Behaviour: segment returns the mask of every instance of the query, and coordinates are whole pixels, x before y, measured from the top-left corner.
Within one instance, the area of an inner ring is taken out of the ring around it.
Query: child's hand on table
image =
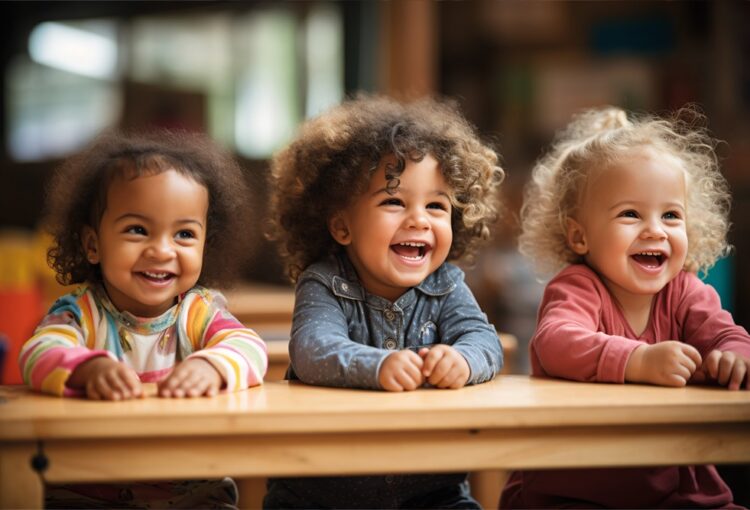
[[[140,380],[136,372],[124,364],[105,356],[98,356],[90,359],[80,364],[73,372],[67,382],[68,387],[84,389],[87,397],[96,400],[123,400],[142,397],[143,393]]]
[[[424,348],[420,349],[419,354],[423,359],[424,363],[422,370],[425,380],[435,387],[440,388],[444,388],[457,389],[463,387],[467,383],[470,376],[470,368],[465,358],[456,349],[449,345],[439,344],[431,348]]]
[[[708,380],[712,380],[723,386],[727,386],[729,390],[738,390],[742,388],[743,381],[745,381],[745,388],[750,390],[750,377],[747,376],[750,371],[750,359],[734,353],[725,351],[713,350],[708,355],[704,361],[701,370],[703,376]]]
[[[685,386],[702,363],[701,355],[693,346],[677,341],[670,340],[659,343],[639,346],[631,354],[625,368],[625,381],[638,382],[677,387]]]
[[[423,365],[423,360],[421,356],[410,350],[401,350],[389,354],[382,363],[378,377],[381,387],[388,391],[407,391],[414,390],[421,386],[424,382],[424,377],[421,372]]]
[[[189,397],[212,396],[217,395],[223,383],[223,378],[216,368],[207,360],[200,358],[192,358],[179,363],[170,373],[167,377],[158,383],[157,390],[159,396],[168,398],[172,397],[176,398]]]

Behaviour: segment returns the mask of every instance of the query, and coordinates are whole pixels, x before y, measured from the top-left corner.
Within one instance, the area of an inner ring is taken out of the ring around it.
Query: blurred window
[[[6,73],[7,141],[9,155],[15,160],[28,161],[63,157],[79,149],[105,128],[121,126],[128,128],[149,125],[149,108],[173,90],[175,98],[165,107],[179,121],[181,101],[200,100],[199,116],[191,102],[191,119],[200,118],[200,125],[210,136],[247,157],[262,159],[289,141],[298,122],[342,100],[344,93],[343,23],[340,3],[320,2],[313,4],[289,4],[249,7],[247,11],[230,10],[168,15],[152,15],[123,20],[50,21],[38,24],[29,35],[29,55],[16,55]],[[187,128],[195,128],[195,123],[185,122]]]
[[[121,109],[119,87],[116,80],[119,76],[116,39],[116,24],[110,20],[91,20],[77,23],[41,23],[31,32],[29,40],[29,55],[17,55],[9,64],[6,75],[7,141],[9,156],[20,161],[27,161],[54,158],[77,150],[101,130],[116,123]]]

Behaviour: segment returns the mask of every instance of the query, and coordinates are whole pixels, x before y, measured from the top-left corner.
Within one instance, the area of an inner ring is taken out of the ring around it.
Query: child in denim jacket
[[[431,100],[405,104],[379,97],[361,97],[348,101],[303,125],[299,137],[273,159],[272,209],[277,233],[292,281],[296,281],[296,300],[291,336],[289,378],[316,385],[406,392],[425,386],[446,389],[490,381],[502,368],[502,350],[495,330],[477,304],[459,268],[447,262],[471,254],[488,235],[497,214],[497,188],[504,175],[495,152],[483,144],[453,106]],[[478,503],[469,495],[465,472],[459,474],[273,479],[264,503],[267,508],[356,507],[383,508],[479,508]]]

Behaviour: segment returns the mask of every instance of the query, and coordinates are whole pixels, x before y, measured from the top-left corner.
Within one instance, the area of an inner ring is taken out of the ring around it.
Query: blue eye
[[[620,213],[620,216],[630,218],[637,218],[639,217],[638,213],[634,210],[627,210]]]
[[[663,215],[663,218],[669,220],[677,220],[681,219],[681,217],[679,213],[675,211],[669,211]]]

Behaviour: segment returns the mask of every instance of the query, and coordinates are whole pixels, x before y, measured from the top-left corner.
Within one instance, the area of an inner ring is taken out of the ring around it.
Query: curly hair
[[[623,110],[611,107],[588,110],[576,115],[571,123],[557,136],[550,151],[537,162],[525,191],[521,215],[522,232],[519,238],[519,250],[531,260],[540,275],[551,276],[569,263],[581,262],[581,258],[569,248],[566,237],[567,219],[575,216],[590,170],[611,164],[628,151],[638,147],[651,147],[677,158],[686,172],[687,184],[686,225],[688,240],[688,249],[684,269],[692,272],[706,271],[730,249],[726,240],[731,199],[727,182],[720,172],[715,149],[718,142],[709,135],[705,126],[705,116],[693,106],[687,106],[664,118],[647,115],[632,115],[630,120]]]
[[[82,235],[85,225],[97,230],[105,210],[109,184],[118,176],[134,177],[157,174],[172,169],[206,187],[209,197],[207,220],[208,227],[203,256],[203,265],[198,284],[207,286],[231,284],[247,254],[252,230],[248,205],[251,201],[250,192],[240,168],[230,155],[221,150],[206,137],[195,133],[160,130],[141,134],[126,134],[113,131],[100,135],[88,147],[64,162],[53,175],[46,189],[46,208],[43,223],[53,236],[53,244],[47,255],[49,265],[55,270],[57,281],[64,285],[103,281],[99,265],[88,263],[82,241]]]
[[[480,141],[474,129],[460,114],[453,103],[431,99],[403,103],[381,96],[359,95],[302,124],[296,139],[274,156],[271,167],[271,239],[278,241],[292,282],[310,264],[341,249],[328,231],[327,222],[333,214],[347,207],[360,197],[384,157],[396,156],[397,164],[386,167],[387,190],[398,188],[398,177],[405,168],[406,158],[417,163],[428,154],[435,158],[451,191],[453,241],[448,258],[454,260],[473,255],[479,243],[489,238],[491,225],[497,220],[499,207],[498,187],[504,176],[495,151]]]

